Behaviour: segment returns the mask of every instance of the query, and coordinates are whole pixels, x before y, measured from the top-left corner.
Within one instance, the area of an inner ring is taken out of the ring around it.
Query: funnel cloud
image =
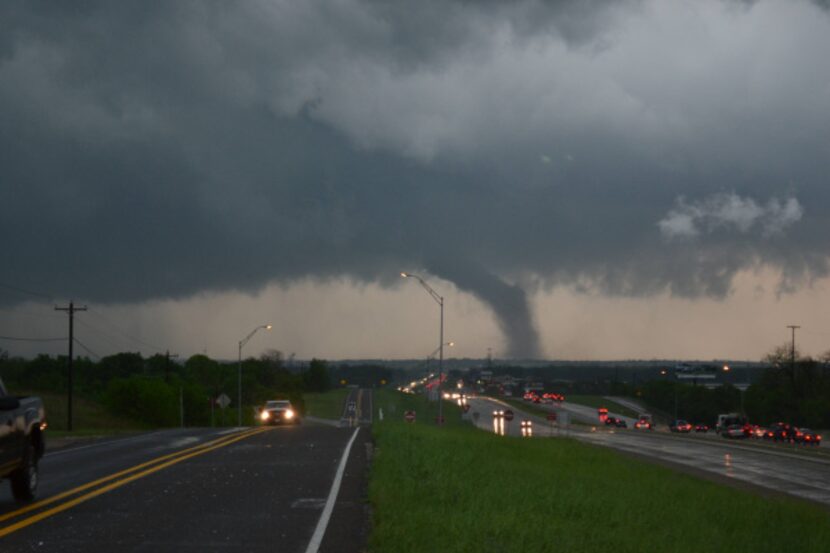
[[[0,233],[4,238],[0,330],[12,336],[16,322],[1,313],[32,298],[14,288],[100,304],[136,304],[225,292],[256,293],[271,285],[290,286],[305,279],[376,283],[394,291],[400,269],[419,266],[475,295],[491,310],[514,358],[557,353],[556,338],[536,326],[534,293],[565,287],[611,297],[646,298],[661,294],[690,298],[728,298],[736,274],[762,266],[778,273],[789,291],[828,274],[830,211],[830,63],[830,19],[825,1],[645,0],[613,1],[410,2],[261,0],[241,3],[209,2],[2,2],[0,10]]]

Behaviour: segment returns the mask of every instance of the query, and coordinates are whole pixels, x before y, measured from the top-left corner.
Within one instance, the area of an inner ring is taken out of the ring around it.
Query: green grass
[[[567,395],[566,401],[595,408],[604,407],[608,408],[611,412],[628,417],[637,418],[639,413],[601,396],[587,395]]]
[[[830,541],[830,515],[819,507],[786,498],[770,498],[719,485],[568,439],[524,439],[499,437],[455,422],[440,428],[430,424],[407,425],[397,415],[373,426],[376,447],[369,488],[374,520],[368,549],[375,553],[444,552],[504,553],[519,552],[691,552],[825,552]],[[420,398],[390,396],[387,392],[376,398],[397,414]]]
[[[67,430],[68,411],[67,407],[68,401],[66,395],[52,392],[39,392],[27,391],[19,394],[40,397],[44,404],[48,426],[49,435],[53,436],[110,435],[146,430],[147,426],[140,423],[112,415],[101,404],[75,395],[73,399],[73,430],[70,434]]]
[[[308,393],[303,396],[305,404],[306,414],[317,417],[331,419],[339,419],[343,411],[343,405],[350,390],[347,388],[337,388],[324,393]]]
[[[382,408],[384,415],[384,421],[403,422],[405,412],[411,410],[416,412],[416,424],[435,426],[435,420],[438,415],[438,402],[430,402],[421,394],[406,394],[393,390],[380,389],[374,391],[374,397],[375,421],[378,416],[378,410]],[[443,401],[443,414],[446,426],[470,425],[461,419],[461,409],[452,402]]]
[[[523,411],[527,413],[543,417],[545,417],[551,412],[538,405],[531,402],[513,398],[497,398],[519,410]]]

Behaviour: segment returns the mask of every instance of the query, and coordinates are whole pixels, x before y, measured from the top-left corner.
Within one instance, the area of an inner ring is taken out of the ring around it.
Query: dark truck
[[[46,426],[45,411],[41,400],[36,397],[17,397],[8,394],[2,380],[0,380],[0,479],[9,478],[14,497],[18,502],[28,501],[34,498],[38,482],[38,462],[43,455],[45,446],[43,432]]]

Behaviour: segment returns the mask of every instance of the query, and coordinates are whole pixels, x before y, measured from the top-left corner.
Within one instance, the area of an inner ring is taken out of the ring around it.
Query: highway
[[[600,426],[570,425],[568,429],[553,427],[544,417],[526,415],[502,402],[486,398],[472,398],[469,416],[479,428],[513,436],[521,436],[521,420],[532,420],[534,437],[565,436],[587,443],[607,447],[672,466],[722,482],[731,482],[742,486],[791,495],[830,506],[830,459],[825,450],[795,450],[791,447],[760,444],[743,440],[728,440],[715,435],[700,436],[674,435],[667,432],[654,432],[629,429],[610,429]],[[511,423],[501,423],[491,415],[495,409],[512,409],[516,416]],[[569,405],[569,411],[582,414],[591,409]],[[594,412],[593,420],[598,421]]]
[[[0,551],[7,553],[36,550],[93,552],[204,551],[358,552],[364,548],[368,518],[364,505],[370,434],[366,428],[342,428],[305,421],[297,426],[225,429],[171,429],[50,452],[41,461],[41,479],[37,501],[22,508],[13,502],[7,481],[0,492]]]

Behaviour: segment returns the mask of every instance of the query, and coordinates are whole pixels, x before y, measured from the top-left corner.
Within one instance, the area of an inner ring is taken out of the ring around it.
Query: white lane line
[[[224,435],[242,431],[246,429],[248,427],[235,427],[219,432],[216,433],[216,435]]]
[[[162,433],[167,432],[166,430],[158,430],[131,437],[106,439],[95,443],[79,446],[70,446],[54,451],[48,451],[43,458],[67,454],[92,448],[109,445],[130,443],[136,441],[140,441],[152,436]],[[219,436],[239,432],[245,427],[236,427],[228,430],[221,431],[214,434],[207,434],[196,439],[207,439],[215,435]],[[48,449],[48,435],[47,437],[47,451]]]
[[[65,446],[67,447],[55,451],[47,452],[43,457],[50,457],[92,448],[108,445],[129,443],[135,441],[139,441],[153,435],[163,432],[164,431],[153,431],[155,432],[145,433],[138,436],[124,438],[106,439],[102,441],[90,444],[79,446]],[[49,439],[47,434],[47,450],[48,448],[48,441]]]
[[[345,449],[342,457],[324,509],[319,519],[313,535],[309,543],[305,553],[317,553],[322,542],[341,484],[343,475],[352,445],[361,427],[357,427],[354,432]]]

